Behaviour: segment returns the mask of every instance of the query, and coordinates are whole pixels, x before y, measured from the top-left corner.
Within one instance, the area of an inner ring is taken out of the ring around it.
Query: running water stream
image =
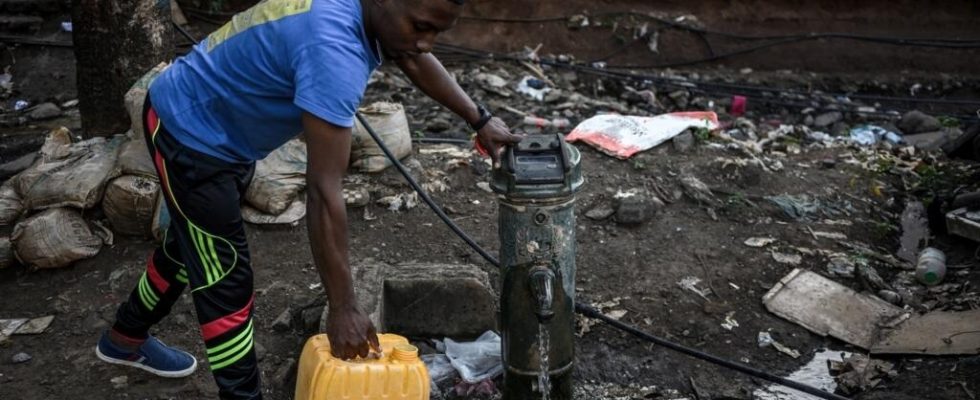
[[[538,377],[538,389],[542,394],[542,400],[550,400],[550,392],[551,387],[549,369],[550,338],[550,334],[547,323],[539,323],[539,332],[538,337],[540,361],[540,369]]]

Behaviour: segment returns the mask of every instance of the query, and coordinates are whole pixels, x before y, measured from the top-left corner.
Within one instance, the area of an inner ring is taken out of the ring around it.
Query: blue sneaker
[[[111,342],[106,331],[102,336],[95,350],[97,357],[102,360],[109,363],[136,367],[162,377],[173,378],[185,377],[190,375],[197,369],[197,361],[191,354],[175,348],[169,347],[159,340],[151,336],[142,344],[136,352],[128,352]]]

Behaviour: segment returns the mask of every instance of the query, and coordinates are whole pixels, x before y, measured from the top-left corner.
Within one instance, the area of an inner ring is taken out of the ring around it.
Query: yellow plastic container
[[[304,347],[298,366],[295,400],[428,400],[430,395],[430,379],[424,364],[418,356],[418,349],[410,344],[406,338],[392,334],[382,334],[378,335],[382,353],[380,357],[374,354],[365,359],[360,358],[346,361],[331,356],[329,340],[324,333],[310,338]]]

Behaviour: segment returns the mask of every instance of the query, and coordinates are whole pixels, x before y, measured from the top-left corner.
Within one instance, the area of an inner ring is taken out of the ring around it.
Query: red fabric
[[[223,317],[205,324],[201,325],[202,335],[205,340],[209,340],[222,334],[242,324],[247,321],[251,311],[254,300],[254,293],[246,306],[232,314]]]
[[[747,97],[737,95],[732,98],[730,114],[734,116],[738,117],[742,115],[746,112],[747,104]]]
[[[485,157],[489,157],[489,153],[480,143],[478,138],[474,138],[474,148],[481,156]]]
[[[147,267],[147,275],[149,279],[156,289],[161,293],[165,293],[169,287],[169,283],[161,276],[155,266],[154,258],[152,255],[149,259]]]

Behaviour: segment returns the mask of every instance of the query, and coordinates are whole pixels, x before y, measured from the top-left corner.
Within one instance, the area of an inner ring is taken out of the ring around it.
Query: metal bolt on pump
[[[576,148],[566,143],[562,134],[548,135],[531,135],[505,152],[499,169],[494,170],[491,186],[498,195],[501,274],[500,327],[502,334],[502,355],[505,368],[503,400],[536,399],[560,400],[572,398],[572,374],[574,355],[575,216],[574,211],[575,194],[584,182],[580,168],[581,155]]]

